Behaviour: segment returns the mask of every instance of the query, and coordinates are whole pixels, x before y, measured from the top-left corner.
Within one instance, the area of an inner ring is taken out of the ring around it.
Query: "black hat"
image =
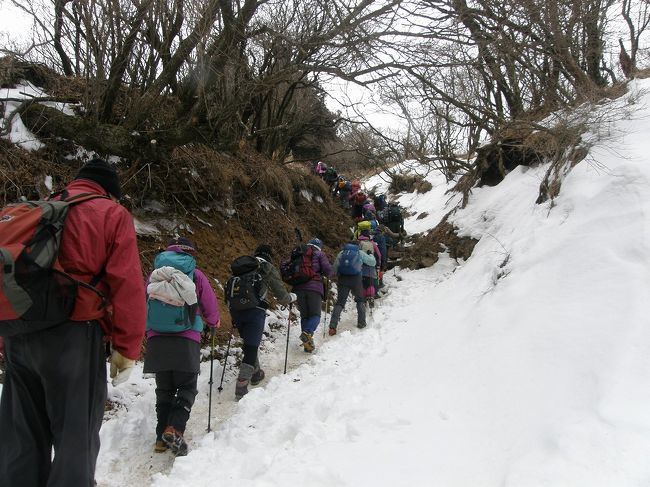
[[[86,163],[79,171],[75,179],[86,179],[91,180],[99,184],[109,193],[119,199],[122,195],[118,176],[116,170],[108,163],[102,159],[94,158]]]
[[[262,244],[257,247],[254,253],[255,257],[260,257],[267,261],[268,262],[272,262],[272,258],[273,254],[271,246],[267,244]]]

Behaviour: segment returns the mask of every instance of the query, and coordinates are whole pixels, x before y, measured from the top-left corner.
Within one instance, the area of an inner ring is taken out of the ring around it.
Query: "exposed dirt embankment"
[[[451,258],[467,260],[471,255],[478,240],[470,237],[462,237],[458,236],[456,227],[448,221],[448,215],[446,215],[436,227],[426,235],[416,234],[411,237],[413,244],[405,248],[402,254],[396,264],[405,267],[412,269],[418,269],[433,266],[438,260],[438,254],[442,252],[448,252]]]
[[[205,146],[190,146],[179,149],[171,159],[154,164],[143,161],[120,161],[117,166],[123,183],[123,204],[131,210],[140,228],[149,229],[138,236],[144,275],[150,273],[154,256],[165,247],[170,237],[177,234],[189,237],[198,248],[197,263],[212,280],[213,286],[223,304],[223,291],[216,282],[225,283],[230,274],[228,263],[238,255],[252,253],[259,243],[270,243],[275,250],[275,263],[288,254],[297,241],[295,228],[299,229],[305,241],[317,235],[325,244],[325,251],[332,259],[339,247],[348,237],[352,223],[347,212],[340,209],[329,195],[327,185],[298,165],[288,165],[270,161],[250,151],[240,150],[234,153],[216,152]],[[51,181],[51,190],[58,191],[73,177],[84,161],[70,156],[72,147],[64,142],[44,140],[46,147],[36,152],[28,152],[5,141],[0,141],[0,168],[2,179],[0,186],[0,203],[4,205],[21,197],[36,199],[45,197],[50,193],[45,181]],[[226,307],[222,304],[222,335],[226,337],[230,327],[230,318]]]

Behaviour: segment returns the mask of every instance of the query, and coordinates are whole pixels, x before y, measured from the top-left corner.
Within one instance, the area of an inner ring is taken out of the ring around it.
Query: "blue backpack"
[[[154,298],[148,297],[147,302],[147,316],[146,329],[162,333],[177,333],[190,330],[201,332],[203,328],[203,321],[197,313],[197,304],[190,306],[186,304],[178,306],[164,302]],[[154,270],[166,266],[172,267],[184,273],[193,281],[197,261],[189,254],[171,251],[164,251],[156,256],[154,263]]]
[[[346,244],[339,255],[338,273],[341,275],[353,276],[361,274],[362,268],[362,261],[359,253],[360,251],[358,246],[354,244]]]

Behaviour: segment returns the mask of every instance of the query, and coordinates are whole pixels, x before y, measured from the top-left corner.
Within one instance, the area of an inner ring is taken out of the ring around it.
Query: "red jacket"
[[[59,254],[59,261],[65,271],[78,280],[88,283],[105,268],[105,275],[96,287],[107,295],[110,303],[109,307],[102,307],[99,296],[92,291],[81,287],[71,319],[77,321],[96,320],[100,321],[103,331],[112,342],[113,347],[126,357],[133,359],[139,359],[146,320],[146,308],[145,293],[142,283],[142,273],[133,220],[129,212],[119,204],[109,199],[95,199],[80,203],[70,208],[65,224]],[[82,193],[92,193],[107,194],[99,184],[89,180],[75,180],[66,187],[70,196]]]

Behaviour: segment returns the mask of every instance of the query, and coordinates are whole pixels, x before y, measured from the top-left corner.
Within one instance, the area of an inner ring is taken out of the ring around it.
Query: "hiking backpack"
[[[386,215],[386,222],[389,223],[396,222],[400,222],[402,218],[401,211],[400,207],[397,205],[390,205],[387,210]]]
[[[372,254],[376,258],[374,247],[372,241],[363,239],[365,240],[359,240],[360,251],[365,253]],[[365,264],[362,265],[362,277],[376,277],[376,265],[379,263],[376,263],[375,266],[369,266]]]
[[[339,255],[338,274],[348,276],[360,275],[362,268],[362,262],[360,254],[360,250],[358,246],[354,244],[346,244]]]
[[[374,198],[374,205],[377,211],[382,211],[386,206],[386,195],[384,194],[380,194]]]
[[[327,181],[335,182],[338,178],[338,175],[336,171],[333,167],[328,167],[325,173],[325,177]]]
[[[102,299],[102,306],[106,305],[106,297],[95,287],[104,275],[104,269],[88,283],[76,280],[64,271],[59,262],[58,255],[66,217],[71,206],[93,199],[109,197],[104,195],[85,193],[68,198],[66,192],[61,192],[61,200],[29,201],[9,205],[0,211],[0,336],[9,336],[41,330],[65,322],[73,312],[79,287],[85,287],[95,292]]]
[[[165,251],[156,256],[154,260],[154,271],[150,278],[150,282],[147,288],[147,314],[146,329],[161,333],[178,333],[189,330],[202,331],[203,327],[203,321],[197,313],[198,301],[194,279],[194,272],[196,268],[196,261],[192,255],[183,252]],[[166,283],[164,278],[154,283],[154,276],[165,276],[173,289],[165,293],[153,291],[157,285],[164,286]],[[173,270],[180,272],[183,279],[173,279]],[[184,285],[185,292],[182,296],[175,290]]]
[[[256,257],[248,256],[240,256],[231,262],[231,271],[233,275],[229,279],[226,284],[225,291],[225,298],[230,310],[241,311],[258,307],[265,301],[261,291],[262,285],[262,277],[260,273],[260,265],[259,261]]]
[[[280,268],[281,274],[283,281],[293,286],[303,284],[313,280],[320,280],[320,275],[313,270],[313,256],[314,248],[309,245],[299,245],[293,249],[290,259],[282,262]]]
[[[364,206],[363,205],[368,197],[364,194],[365,193],[360,192],[354,196],[354,201],[356,205]]]

